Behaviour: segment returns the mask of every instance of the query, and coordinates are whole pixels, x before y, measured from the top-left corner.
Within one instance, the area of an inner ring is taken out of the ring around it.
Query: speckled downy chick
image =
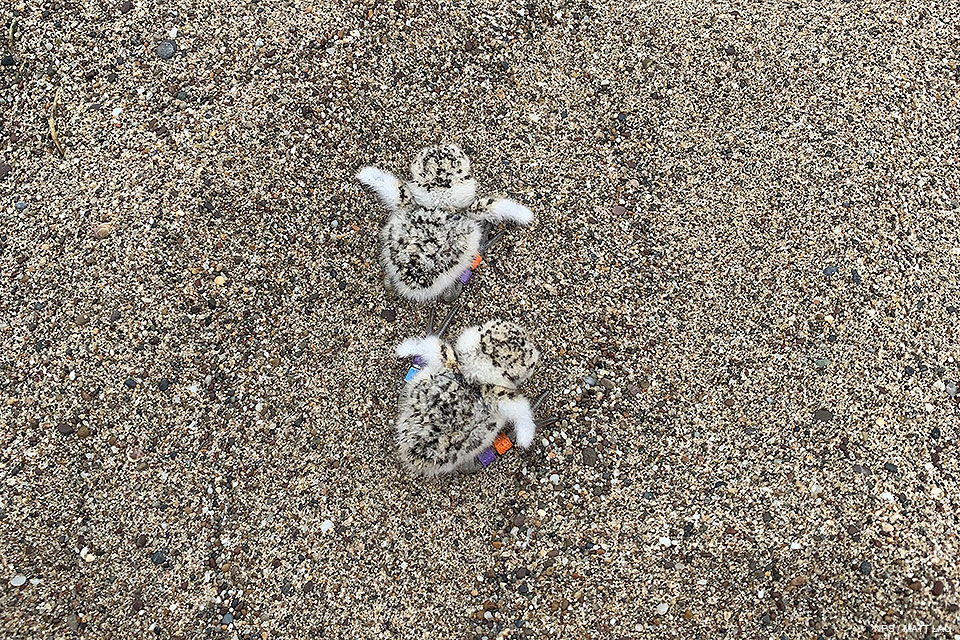
[[[405,466],[414,474],[430,476],[455,472],[471,472],[477,468],[476,455],[492,445],[497,435],[512,427],[517,445],[525,448],[531,446],[537,427],[529,401],[516,388],[531,376],[540,355],[525,329],[512,322],[495,320],[464,330],[453,346],[434,335],[406,340],[396,348],[399,357],[419,356],[424,366],[404,387],[400,398],[397,431],[398,454]]]
[[[381,231],[381,259],[389,286],[404,298],[419,302],[426,302],[436,299],[455,283],[470,266],[481,247],[488,223],[511,222],[528,225],[534,217],[529,209],[511,200],[494,197],[476,198],[477,187],[472,175],[469,159],[456,144],[424,148],[410,165],[412,180],[403,182],[388,172],[372,167],[362,167],[357,176],[360,181],[371,188],[390,212]]]

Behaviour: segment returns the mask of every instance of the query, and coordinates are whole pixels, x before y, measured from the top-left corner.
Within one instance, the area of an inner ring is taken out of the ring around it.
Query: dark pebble
[[[111,322],[115,322],[119,319],[121,314],[118,310],[113,310],[110,315],[109,320]]]
[[[234,621],[234,617],[232,614],[228,613],[222,616],[222,624],[226,625],[230,624]]]
[[[915,372],[915,371],[912,367],[908,366],[907,365],[904,369],[904,374],[907,376],[913,376]]]
[[[153,564],[157,566],[163,565],[168,559],[166,550],[157,550],[151,554],[150,558]]]
[[[832,412],[824,408],[820,408],[815,411],[813,418],[814,421],[824,422],[828,422],[832,420],[834,416]]]
[[[931,438],[936,440],[940,438],[941,436],[941,431],[939,427],[935,427],[930,431],[930,436]]]
[[[0,62],[3,66],[15,66],[16,62],[13,56],[8,54],[4,56]]]
[[[305,593],[309,593],[313,591],[315,584],[311,581],[307,581],[303,586],[303,592]]]
[[[933,585],[932,590],[932,594],[935,596],[939,596],[943,594],[944,590],[944,583],[940,580],[936,580]]]
[[[612,213],[617,216],[621,216],[625,214],[626,210],[624,206],[620,205],[615,205],[612,209]]]
[[[132,604],[132,608],[134,612],[138,612],[144,609],[144,604],[141,598],[136,598]]]
[[[161,392],[165,391],[169,388],[170,384],[170,380],[166,378],[162,378],[158,383],[158,387]]]
[[[173,58],[177,50],[176,43],[170,40],[165,40],[159,44],[156,50],[157,56],[165,60]]]
[[[728,45],[724,47],[724,51],[726,55],[730,56],[734,56],[737,52],[736,48],[732,45]]]
[[[383,309],[380,314],[382,318],[387,322],[392,323],[396,321],[397,313],[395,309]]]
[[[145,534],[141,534],[136,537],[135,543],[138,548],[142,548],[146,546],[148,539]]]
[[[589,447],[585,447],[582,451],[583,463],[587,466],[595,466],[597,462],[598,458],[597,452],[593,448]]]
[[[517,579],[524,579],[529,575],[529,571],[526,567],[521,567],[516,571],[516,575]]]
[[[889,472],[893,473],[897,473],[898,469],[896,465],[888,462],[884,464],[884,469]]]
[[[858,284],[862,281],[860,275],[857,270],[853,269],[851,273],[852,279],[854,283]]]
[[[861,574],[867,575],[871,574],[872,569],[872,564],[868,561],[863,561],[859,566],[859,570]]]
[[[838,271],[838,268],[835,266],[828,266],[823,272],[827,277],[835,275]]]
[[[132,10],[133,6],[129,0],[124,0],[120,5],[120,9],[121,13],[125,14]]]
[[[131,389],[135,389],[137,385],[137,382],[131,377],[125,380],[124,384],[127,388]]]
[[[66,422],[61,422],[57,425],[57,429],[60,434],[65,436],[73,434],[75,431],[74,426]]]

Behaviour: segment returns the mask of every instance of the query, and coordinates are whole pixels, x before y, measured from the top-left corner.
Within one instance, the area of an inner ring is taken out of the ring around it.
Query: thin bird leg
[[[481,253],[486,251],[505,236],[506,232],[505,231],[501,231],[496,234],[487,240],[481,245],[480,250]]]
[[[429,336],[432,332],[433,327],[433,323],[436,309],[436,305],[432,305],[428,310],[426,315],[425,324],[425,334]]]
[[[531,406],[531,413],[534,413],[544,401],[548,395],[549,391],[545,390],[539,395]]]
[[[442,337],[445,332],[449,326],[455,314],[459,307],[459,304],[451,306],[451,307],[439,330],[437,334],[438,337]]]
[[[539,429],[545,428],[554,424],[561,419],[557,416],[552,416],[535,422],[535,426]]]

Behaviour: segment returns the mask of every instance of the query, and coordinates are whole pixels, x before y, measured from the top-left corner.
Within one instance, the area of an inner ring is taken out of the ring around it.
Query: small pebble
[[[164,60],[168,60],[174,57],[177,50],[176,43],[170,40],[165,40],[160,43],[157,48],[156,51],[157,56]]]
[[[24,585],[27,580],[25,576],[21,575],[16,575],[11,579],[10,584],[14,587],[19,587]]]
[[[28,203],[24,201],[18,201],[15,205],[15,209],[18,211],[23,211],[28,208]]]
[[[863,561],[859,566],[859,570],[862,574],[866,575],[870,574],[872,570],[872,564],[868,561]]]
[[[334,528],[334,524],[331,520],[327,519],[321,524],[320,529],[322,533],[326,533],[330,531]]]
[[[108,223],[102,223],[95,228],[93,232],[94,237],[101,240],[109,237],[113,230],[112,226]]]

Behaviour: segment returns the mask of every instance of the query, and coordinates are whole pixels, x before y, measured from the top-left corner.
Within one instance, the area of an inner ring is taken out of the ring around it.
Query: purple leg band
[[[487,466],[496,459],[496,454],[494,448],[488,448],[483,451],[477,456],[478,461],[485,467]]]

